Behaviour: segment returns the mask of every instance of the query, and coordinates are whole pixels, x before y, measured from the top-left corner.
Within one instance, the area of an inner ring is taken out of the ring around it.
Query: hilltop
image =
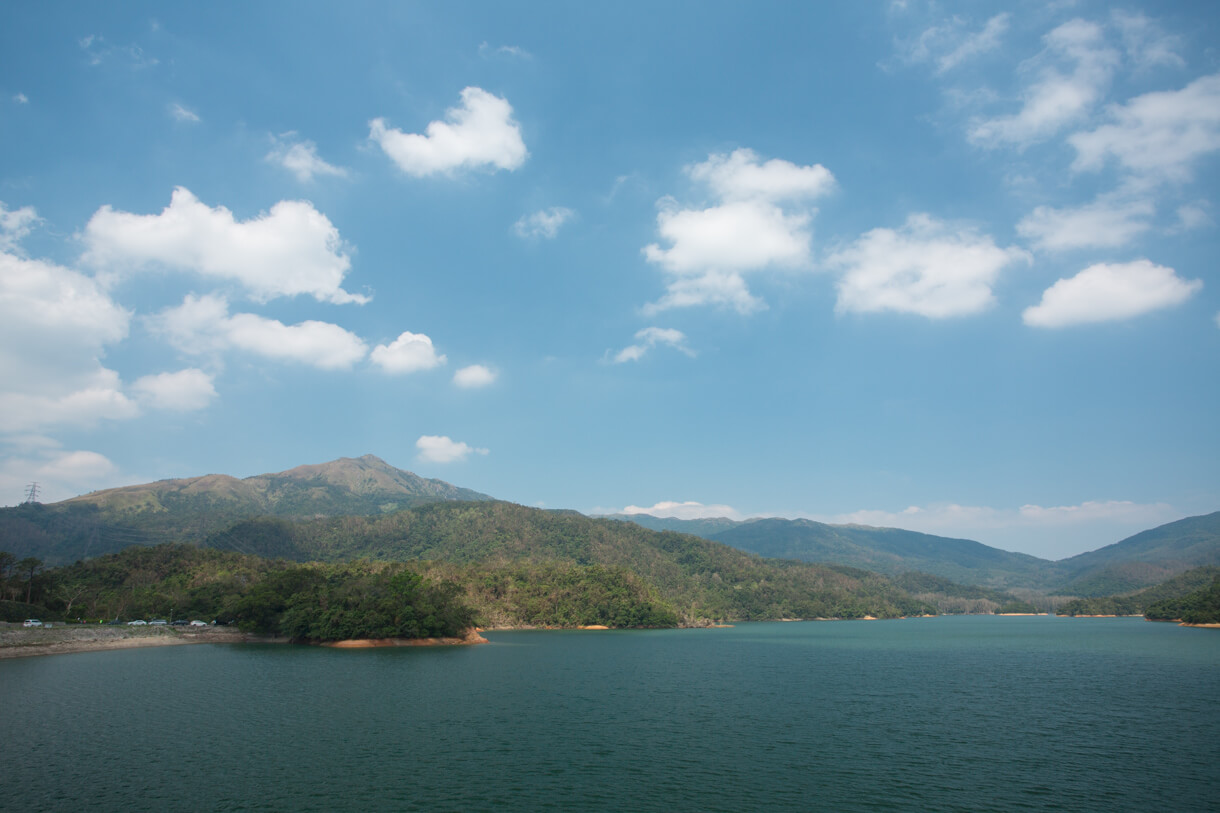
[[[179,541],[194,543],[243,519],[265,516],[299,519],[319,517],[382,514],[433,502],[491,500],[488,495],[395,468],[372,454],[240,479],[221,474],[166,480],[98,491],[50,505],[29,504],[0,510],[0,548],[20,557],[34,556],[51,565],[122,550],[132,544],[150,545]]]

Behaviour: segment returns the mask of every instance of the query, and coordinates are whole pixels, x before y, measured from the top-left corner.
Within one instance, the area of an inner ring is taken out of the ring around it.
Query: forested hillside
[[[1220,574],[1220,567],[1209,566],[1192,569],[1154,586],[1137,591],[1116,595],[1079,598],[1060,606],[1056,613],[1062,615],[1143,615],[1148,607],[1160,601],[1179,598],[1206,587]]]
[[[379,517],[341,517],[298,522],[270,519],[243,521],[205,540],[210,547],[297,560],[342,561],[361,557],[390,561],[425,561],[470,567],[479,572],[499,572],[509,566],[561,563],[576,566],[602,566],[630,573],[652,587],[685,623],[714,619],[753,619],[795,617],[827,617],[896,616],[922,613],[931,610],[884,577],[856,569],[763,559],[708,540],[671,532],[656,532],[631,524],[591,518],[569,511],[546,511],[503,502],[438,503]]]
[[[663,527],[694,534],[763,556],[852,566],[892,576],[910,572],[928,573],[962,584],[977,584],[995,588],[1042,586],[1055,578],[1054,563],[1028,555],[999,550],[971,540],[949,538],[898,529],[850,525],[831,525],[804,519],[763,518],[737,522],[723,519],[699,520],[660,519],[643,515],[618,516],[618,518],[649,527]]]

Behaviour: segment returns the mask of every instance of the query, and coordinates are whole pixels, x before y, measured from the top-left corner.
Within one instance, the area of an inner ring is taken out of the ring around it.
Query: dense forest
[[[1154,620],[1178,620],[1190,624],[1220,624],[1220,574],[1217,574],[1207,586],[1178,597],[1160,600],[1150,605],[1145,614],[1147,618]]]
[[[11,563],[7,570],[0,568],[6,597],[15,596],[0,603],[6,621],[25,617],[90,622],[160,619],[194,619],[232,623],[246,631],[283,636],[304,641],[397,637],[405,638],[458,636],[474,625],[474,611],[462,599],[459,585],[427,578],[401,564],[357,562],[340,565],[302,565],[180,545],[139,546],[63,568],[44,570],[26,559],[13,563],[12,554],[0,553],[0,564]]]

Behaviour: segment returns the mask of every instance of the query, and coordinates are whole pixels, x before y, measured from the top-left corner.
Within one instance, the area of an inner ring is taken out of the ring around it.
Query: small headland
[[[420,638],[389,638],[367,639],[351,639],[328,642],[320,642],[320,646],[341,649],[364,649],[373,648],[472,645],[488,643],[488,639],[484,638],[476,629],[471,629],[463,637]]]

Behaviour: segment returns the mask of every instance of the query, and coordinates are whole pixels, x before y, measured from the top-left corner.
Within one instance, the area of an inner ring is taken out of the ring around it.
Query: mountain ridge
[[[914,571],[946,578],[955,582],[1004,589],[1021,588],[1089,596],[1136,590],[1154,585],[1194,567],[1220,564],[1220,511],[1160,525],[1090,552],[1057,561],[997,549],[972,540],[936,536],[902,529],[857,525],[832,525],[807,519],[755,518],[740,521],[723,518],[685,520],[641,514],[617,514],[610,517],[658,530],[672,530],[697,535],[766,557],[839,564],[895,576]]]

